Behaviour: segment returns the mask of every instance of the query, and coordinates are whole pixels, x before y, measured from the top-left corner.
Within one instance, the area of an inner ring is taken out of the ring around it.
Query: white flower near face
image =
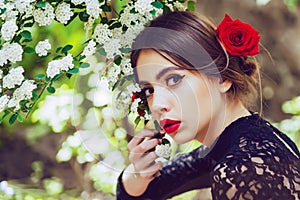
[[[51,48],[51,44],[50,44],[48,39],[46,39],[46,40],[38,42],[38,43],[35,48],[36,53],[40,56],[46,56],[48,52],[48,50],[52,49]]]
[[[155,152],[157,155],[158,156],[163,158],[167,158],[166,159],[170,157],[172,149],[171,151],[171,148],[169,144],[160,144],[162,145],[157,145],[155,148]]]
[[[107,55],[106,56],[107,59],[111,59],[115,57],[114,56],[122,54],[121,53],[119,49],[121,48],[120,40],[118,39],[112,39],[110,40],[103,44],[105,45],[103,47]]]
[[[1,49],[0,52],[0,66],[2,66],[7,63],[7,59],[6,52],[4,49]]]
[[[24,77],[22,73],[24,72],[24,70],[22,66],[18,66],[18,67],[10,69],[9,73],[5,76],[4,75],[3,82],[3,88],[9,88],[7,89],[15,88],[15,86],[21,85],[21,84],[24,79]]]
[[[95,54],[96,50],[96,42],[95,42],[92,40],[90,40],[88,44],[84,49],[82,55],[85,55],[87,57],[92,55]]]
[[[14,36],[17,30],[18,30],[18,25],[17,27],[16,22],[13,18],[12,20],[7,21],[2,25],[1,32],[2,38],[6,41],[7,41],[11,40]]]
[[[121,66],[121,70],[124,74],[125,76],[130,75],[134,74],[133,73],[133,69],[131,65],[130,60],[129,58],[123,58],[120,65]]]
[[[109,86],[112,87],[119,78],[119,75],[121,71],[120,66],[119,66],[115,64],[112,64],[114,65],[108,67],[108,69],[107,76],[106,76],[109,83]],[[110,89],[112,89],[111,87]]]
[[[103,10],[99,7],[101,6],[106,3],[105,2],[104,0],[101,4],[100,4],[98,0],[87,0],[86,3],[86,7],[87,15],[88,13],[91,17],[96,18],[98,18],[100,15],[102,11]]]
[[[68,24],[67,23],[71,18],[74,14],[71,9],[70,4],[68,4],[64,2],[62,3],[60,3],[57,7],[55,11],[56,19],[60,22],[64,24]]]
[[[140,98],[136,98],[132,103],[130,107],[131,112],[134,112],[132,113],[137,112],[138,106],[138,105],[141,100]]]
[[[40,26],[45,26],[51,24],[54,18],[55,18],[54,9],[47,1],[46,4],[45,8],[38,8],[34,10],[33,15],[34,19],[38,24]]]
[[[94,30],[93,37],[99,44],[103,44],[104,43],[110,39],[111,36],[112,38],[112,32],[107,28],[110,27],[106,24],[98,24],[95,28]]]
[[[139,13],[143,15],[150,12],[150,11],[154,9],[152,5],[150,4],[155,1],[151,0],[137,0],[137,1],[134,6],[136,11],[140,12]]]
[[[56,75],[62,72],[63,71],[68,71],[68,70],[73,68],[74,66],[73,62],[73,58],[71,54],[68,54],[67,56],[60,60],[54,60],[48,63],[48,67],[46,71],[47,77],[53,78]]]
[[[185,11],[186,9],[186,7],[181,3],[177,1],[174,2],[174,7],[179,11]]]
[[[8,101],[9,103],[9,97],[6,95],[4,95],[0,97],[0,112],[2,112],[7,106]]]

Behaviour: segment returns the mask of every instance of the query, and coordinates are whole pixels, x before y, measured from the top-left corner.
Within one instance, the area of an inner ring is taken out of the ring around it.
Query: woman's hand
[[[154,138],[155,132],[154,134],[154,130],[144,129],[135,135],[128,145],[128,148],[130,152],[129,157],[129,161],[132,163],[133,167],[133,171],[135,178],[139,177],[147,179],[153,179],[155,174],[160,170],[162,166],[162,162],[155,162],[155,161],[158,157],[155,152],[154,150],[156,145],[160,144],[162,139]]]
[[[139,196],[143,194],[146,190],[149,184],[154,178],[157,173],[162,167],[162,162],[154,162],[158,157],[154,151],[156,145],[161,144],[161,139],[155,138],[154,135],[154,130],[144,129],[137,134],[136,134],[128,144],[128,148],[130,152],[129,155],[129,159],[131,163],[125,170],[122,177],[122,182],[125,189],[128,194],[134,196]]]

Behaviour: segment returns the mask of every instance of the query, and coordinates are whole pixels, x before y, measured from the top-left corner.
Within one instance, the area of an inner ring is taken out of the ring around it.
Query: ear
[[[231,87],[232,85],[232,81],[231,81],[227,79],[225,80],[220,80],[219,85],[218,87],[220,92],[222,93],[226,93]]]

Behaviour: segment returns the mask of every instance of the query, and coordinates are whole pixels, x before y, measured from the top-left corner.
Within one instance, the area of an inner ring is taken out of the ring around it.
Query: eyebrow
[[[183,68],[179,68],[174,66],[170,66],[170,67],[165,68],[159,72],[156,76],[156,80],[158,80],[163,76],[170,71],[175,70],[184,70]],[[139,84],[142,85],[147,85],[150,84],[146,81],[139,81]]]

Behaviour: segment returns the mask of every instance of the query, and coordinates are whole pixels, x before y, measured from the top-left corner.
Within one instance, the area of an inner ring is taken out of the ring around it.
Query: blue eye
[[[166,79],[166,84],[169,86],[174,86],[180,83],[185,76],[186,75],[180,76],[182,75],[173,74],[171,75],[169,75]]]

